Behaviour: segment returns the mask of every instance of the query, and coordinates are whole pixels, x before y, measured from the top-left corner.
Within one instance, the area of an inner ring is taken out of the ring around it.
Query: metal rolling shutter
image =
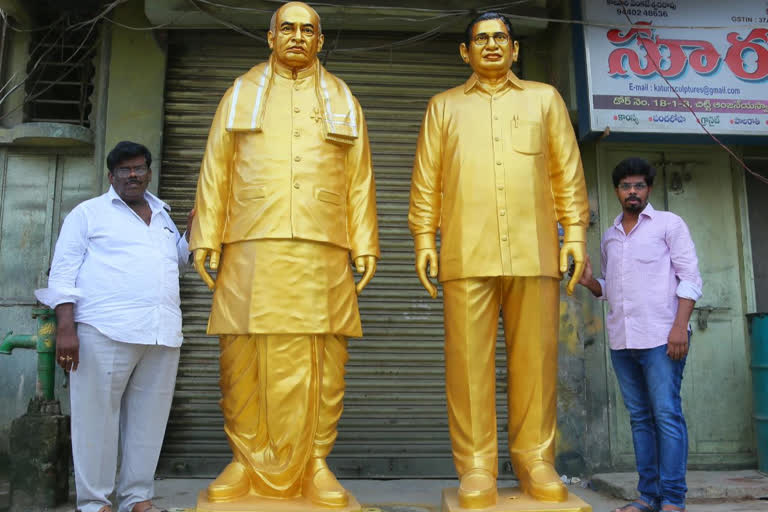
[[[408,47],[355,53],[332,53],[325,64],[329,70],[344,79],[362,104],[368,125],[374,159],[382,256],[376,276],[360,298],[364,338],[351,340],[344,413],[339,428],[339,438],[329,461],[340,477],[454,476],[445,406],[443,352],[442,300],[430,300],[414,273],[412,241],[406,225],[411,169],[419,127],[429,97],[465,81],[470,71],[458,58],[457,35]],[[219,99],[234,78],[268,56],[265,44],[237,34],[221,31],[173,31],[169,33],[163,162],[159,196],[171,204],[177,224],[184,225],[186,212],[192,207],[200,164],[210,123]],[[158,472],[165,475],[213,476],[231,459],[218,404],[218,339],[204,334],[212,295],[193,271],[182,279],[182,303],[185,336],[174,401]],[[401,40],[409,35],[376,33],[343,35],[344,48],[374,47]],[[500,453],[506,452],[506,412],[503,349],[498,351],[497,367]],[[327,47],[335,36],[328,35]]]

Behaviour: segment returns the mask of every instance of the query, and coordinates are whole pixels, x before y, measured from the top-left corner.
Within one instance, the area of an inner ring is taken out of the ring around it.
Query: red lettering
[[[684,71],[688,62],[683,46],[689,46],[696,41],[666,39],[656,39],[656,41],[648,40],[643,40],[642,43],[648,55],[659,68],[658,70],[662,76],[670,78],[676,77]],[[665,60],[662,54],[662,48],[666,48],[670,55]],[[663,58],[669,65],[662,69],[662,62]],[[654,65],[654,71],[656,70]]]
[[[738,33],[734,32],[728,34],[727,39],[731,45],[726,54],[725,59],[726,64],[729,68],[738,78],[748,81],[758,81],[768,77],[768,48],[759,43],[768,43],[768,29],[764,28],[752,30],[744,39],[740,38]],[[757,66],[755,70],[751,72],[746,72],[744,64],[744,53],[750,50],[757,55]]]
[[[721,57],[717,51],[711,43],[706,41],[698,41],[701,46],[693,51],[691,53],[688,58],[690,65],[698,74],[708,74],[714,71],[720,65]]]
[[[642,35],[649,39],[652,37],[652,30],[650,27],[651,23],[649,22],[639,22],[635,25],[647,25],[649,28],[632,28],[624,34],[618,29],[612,29],[608,31],[607,38],[610,42],[616,45],[622,45],[631,41],[636,37]]]
[[[655,73],[655,68],[649,60],[644,67],[640,63],[640,59],[638,55],[634,50],[627,48],[620,48],[613,51],[609,56],[609,75],[627,76],[629,72],[624,66],[626,61],[631,71],[637,76],[646,77]],[[612,44],[625,46],[637,37],[638,41],[642,35],[644,40],[651,40],[652,32],[650,28],[633,28],[624,34],[618,29],[612,29],[608,31],[607,38]],[[647,22],[639,22],[638,25],[651,25]]]
[[[644,25],[648,27],[634,28],[624,32],[618,29],[610,29],[606,35],[608,41],[617,46],[621,46],[610,53],[608,61],[610,76],[627,76],[630,72],[636,76],[645,78],[658,74],[667,78],[674,78],[683,73],[688,65],[698,74],[705,75],[716,71],[722,59],[737,78],[748,81],[759,81],[768,77],[768,28],[755,29],[743,38],[736,32],[729,33],[726,38],[731,45],[723,59],[711,42],[700,40],[662,39],[655,36],[649,22],[640,22],[636,25]],[[745,57],[754,51],[757,63],[756,69],[748,72],[745,68]],[[632,42],[644,48],[646,54],[644,65],[637,50],[629,47]]]
[[[641,65],[639,56],[636,51],[628,48],[620,48],[613,51],[609,56],[609,74],[623,76],[628,74],[625,63],[636,76],[646,77],[659,73],[664,77],[673,78],[684,72],[688,64],[697,72],[701,74],[706,74],[715,70],[720,63],[720,56],[710,42],[698,40],[654,39],[650,29],[632,29],[626,34],[622,34],[617,30],[610,30],[607,37],[613,44],[625,44],[635,37],[638,45],[644,48],[647,55],[645,66]],[[686,49],[694,49],[688,56]],[[663,55],[663,49],[667,52],[668,56]]]

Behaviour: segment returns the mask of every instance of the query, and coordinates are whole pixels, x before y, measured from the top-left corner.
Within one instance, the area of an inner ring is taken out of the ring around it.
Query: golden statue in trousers
[[[453,456],[460,482],[456,498],[460,508],[478,509],[496,505],[498,462],[495,380],[495,342],[500,309],[502,313],[507,351],[509,427],[509,449],[514,470],[529,500],[567,502],[570,496],[554,467],[559,307],[559,282],[572,257],[576,269],[567,286],[570,295],[582,272],[586,250],[585,238],[589,215],[586,190],[579,151],[566,106],[557,91],[549,85],[519,79],[510,69],[520,50],[505,16],[490,12],[477,17],[469,26],[459,52],[474,72],[465,84],[433,96],[428,105],[418,141],[411,187],[409,226],[414,237],[417,275],[433,299],[438,293],[430,278],[438,277],[443,286],[447,401]],[[441,237],[439,269],[435,235],[439,229]],[[564,227],[564,244],[559,246],[558,222]]]
[[[196,270],[214,292],[207,333],[220,335],[221,406],[234,459],[201,495],[198,510],[263,510],[259,500],[272,504],[293,502],[298,507],[350,507],[351,498],[325,463],[335,441],[344,392],[344,367],[347,360],[347,336],[362,336],[357,297],[375,273],[379,251],[374,182],[366,124],[359,104],[343,81],[324,70],[316,57],[324,42],[318,13],[304,3],[292,2],[281,6],[272,18],[268,39],[271,57],[238,78],[221,99],[210,130],[196,193],[196,212],[190,242]],[[356,286],[350,267],[350,255],[362,277]],[[218,272],[215,282],[204,266]]]

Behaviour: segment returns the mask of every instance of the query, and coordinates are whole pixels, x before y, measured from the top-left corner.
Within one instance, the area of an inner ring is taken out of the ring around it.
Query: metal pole
[[[43,397],[46,400],[54,400],[55,358],[55,343],[56,319],[54,311],[50,309],[37,309],[33,311],[33,317],[37,318],[38,322],[37,342],[38,364],[38,395]]]

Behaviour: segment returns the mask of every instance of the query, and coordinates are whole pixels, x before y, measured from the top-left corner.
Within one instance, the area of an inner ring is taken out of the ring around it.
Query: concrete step
[[[686,478],[688,489],[687,498],[689,502],[703,502],[711,500],[753,500],[768,499],[768,476],[755,470],[743,470],[739,471],[689,471]],[[590,486],[597,492],[626,500],[631,500],[637,497],[636,487],[638,478],[636,473],[605,473],[593,475]]]

